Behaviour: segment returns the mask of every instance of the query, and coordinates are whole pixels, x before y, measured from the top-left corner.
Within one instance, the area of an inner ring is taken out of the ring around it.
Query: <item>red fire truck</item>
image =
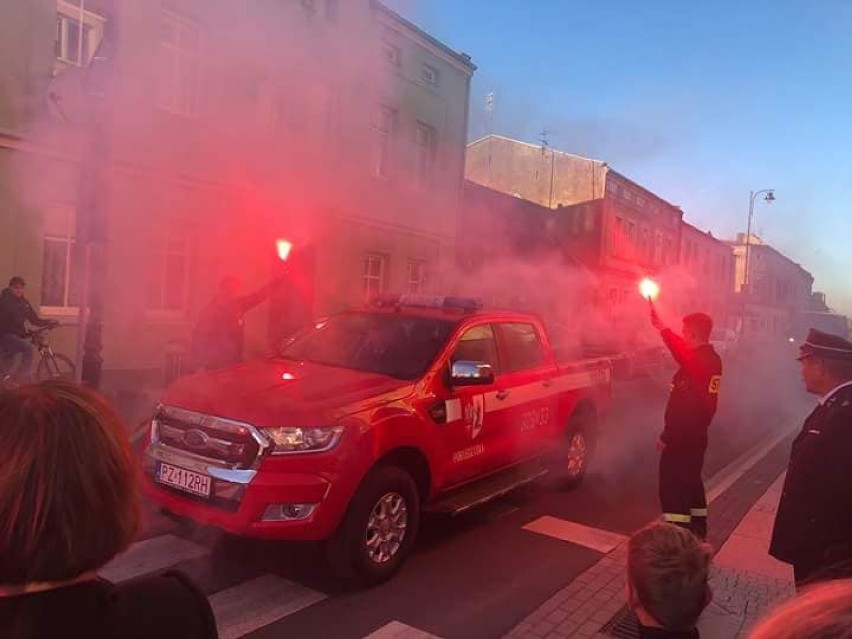
[[[290,338],[276,357],[179,379],[166,391],[152,420],[145,455],[146,489],[166,512],[240,536],[286,540],[324,541],[330,561],[341,575],[366,585],[381,582],[396,572],[412,548],[422,511],[459,513],[549,473],[568,486],[579,483],[586,470],[598,423],[609,405],[612,367],[607,359],[556,362],[543,325],[535,315],[481,309],[474,300],[386,295],[368,307],[331,316]]]

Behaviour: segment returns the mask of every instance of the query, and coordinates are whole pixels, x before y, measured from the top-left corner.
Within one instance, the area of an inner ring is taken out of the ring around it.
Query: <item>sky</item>
[[[773,187],[777,202],[756,204],[754,227],[758,235],[815,275],[814,289],[827,292],[829,306],[852,317],[852,193],[849,168],[852,151],[852,2],[841,0],[593,0],[385,0],[387,4],[453,48],[469,54],[478,68],[472,86],[470,136],[473,140],[486,134],[485,95],[495,93],[493,132],[536,143],[546,128],[553,148],[601,160],[682,209],[688,222],[724,238],[746,230],[750,192]]]

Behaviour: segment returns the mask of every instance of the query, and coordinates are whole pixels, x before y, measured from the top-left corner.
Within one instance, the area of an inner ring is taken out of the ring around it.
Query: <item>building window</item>
[[[654,257],[653,261],[655,265],[663,264],[664,260],[664,240],[662,232],[656,232],[655,236],[654,253]]]
[[[636,196],[636,204],[637,204],[639,208],[645,208],[647,205],[647,201],[644,197],[640,196]]]
[[[199,109],[201,34],[199,26],[174,14],[164,11],[161,20],[161,50],[163,61],[160,71],[160,92],[159,103],[162,108],[181,115],[195,115]]]
[[[339,15],[339,0],[325,0],[325,17],[328,22],[337,22]]]
[[[619,192],[619,187],[617,183],[611,180],[606,180],[606,191],[612,195],[617,196]]]
[[[423,63],[421,67],[421,79],[427,83],[434,86],[438,84],[439,77],[439,73],[437,69],[429,64]]]
[[[611,245],[611,253],[616,256],[621,256],[624,240],[624,222],[622,218],[616,215],[614,223],[614,230]]]
[[[397,128],[397,111],[387,106],[380,106],[378,117],[378,122],[376,126],[378,136],[377,145],[377,155],[375,169],[376,174],[380,177],[389,177],[391,170],[391,166],[393,159],[394,142]]]
[[[56,25],[54,52],[56,59],[63,63],[81,66],[87,64],[90,60],[101,40],[105,22],[105,18],[84,8],[60,0],[57,4]]]
[[[399,47],[393,44],[386,42],[382,42],[382,55],[386,61],[395,66],[399,66],[401,56]]]
[[[386,255],[378,254],[368,254],[365,259],[363,277],[365,299],[369,301],[374,296],[384,291],[387,271],[387,265],[388,259]]]
[[[436,150],[436,134],[434,128],[419,121],[416,128],[416,172],[418,180],[422,184],[428,183],[434,169]]]
[[[653,241],[651,232],[647,227],[643,227],[641,239],[641,258],[647,262],[651,262],[653,258]]]
[[[48,214],[49,218],[46,225],[48,229],[44,239],[42,273],[41,306],[56,309],[75,309],[79,304],[80,284],[84,270],[78,260],[74,235],[75,216],[73,207],[63,207],[51,210]]]
[[[426,265],[423,261],[409,261],[407,265],[407,293],[419,294],[424,292],[425,285]]]
[[[147,294],[147,309],[155,311],[184,312],[187,306],[189,283],[189,258],[188,243],[184,240],[173,238],[166,241],[153,251],[153,258],[149,264]]]
[[[637,254],[637,234],[635,222],[629,220],[625,222],[625,234],[626,240],[623,252],[632,256]]]
[[[61,61],[76,65],[83,65],[89,61],[92,32],[92,27],[58,13],[56,26],[57,30],[55,44],[55,57]]]

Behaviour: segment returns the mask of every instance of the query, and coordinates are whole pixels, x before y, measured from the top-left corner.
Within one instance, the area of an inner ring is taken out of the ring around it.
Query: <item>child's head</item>
[[[655,523],[634,534],[628,543],[628,602],[644,625],[652,624],[671,630],[689,630],[694,628],[700,615],[711,599],[709,583],[709,569],[712,557],[711,548],[686,529],[667,523]]]

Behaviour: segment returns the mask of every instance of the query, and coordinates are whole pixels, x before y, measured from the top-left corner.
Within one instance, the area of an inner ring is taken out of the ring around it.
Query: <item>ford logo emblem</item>
[[[208,436],[203,432],[199,430],[188,430],[183,436],[182,440],[185,445],[190,448],[197,449],[205,448],[207,446]]]

